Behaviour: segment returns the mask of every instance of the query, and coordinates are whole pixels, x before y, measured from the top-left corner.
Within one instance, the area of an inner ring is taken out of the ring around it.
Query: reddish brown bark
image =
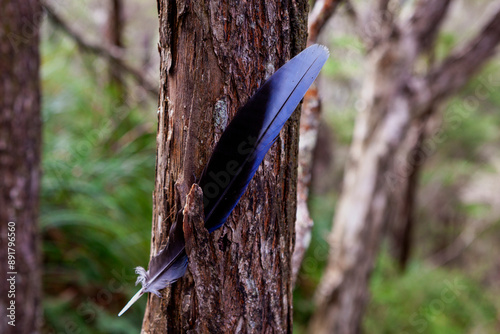
[[[202,170],[218,138],[237,110],[267,77],[305,46],[307,1],[294,1],[283,3],[279,1],[245,2],[235,6],[231,2],[214,0],[203,3],[191,2],[159,1],[160,29],[161,80],[157,150],[156,184],[154,198],[152,255],[165,245],[168,230],[177,211],[183,207],[188,190]],[[291,260],[295,214],[296,191],[295,187],[298,132],[298,116],[297,112],[282,132],[224,227],[208,236],[211,259],[215,264],[213,273],[201,271],[207,264],[197,266],[196,255],[189,267],[195,278],[189,274],[164,291],[165,298],[150,296],[143,325],[143,333],[210,332],[215,326],[220,328],[220,332],[246,332],[253,333],[292,332]],[[198,243],[186,242],[191,255],[200,252]],[[197,229],[195,233],[186,232],[186,237],[199,235],[204,241],[208,237]],[[202,296],[209,296],[210,300],[204,304]]]

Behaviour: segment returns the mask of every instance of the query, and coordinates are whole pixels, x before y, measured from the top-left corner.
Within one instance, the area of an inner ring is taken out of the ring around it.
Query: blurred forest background
[[[155,144],[157,97],[144,87],[145,82],[155,90],[158,84],[157,9],[154,2],[121,1],[122,20],[119,39],[110,38],[111,1],[47,1],[57,16],[49,15],[43,24],[41,41],[43,105],[43,170],[40,225],[43,242],[44,333],[139,333],[146,301],[142,299],[120,319],[116,314],[136,291],[133,267],[148,264],[151,238],[152,192],[154,188]],[[497,55],[459,94],[442,106],[443,110],[431,123],[442,133],[433,144],[420,171],[410,257],[404,271],[392,254],[389,241],[383,242],[370,283],[371,298],[363,323],[365,333],[499,333],[500,326],[500,191],[500,59]],[[314,223],[311,242],[298,277],[294,294],[294,332],[303,334],[315,309],[313,297],[327,263],[329,248],[327,238],[342,185],[343,171],[357,113],[362,108],[361,83],[366,71],[363,61],[366,50],[356,33],[346,7],[340,7],[336,15],[323,30],[318,40],[332,51],[318,84],[322,103],[322,115],[317,146],[315,150],[309,207]],[[499,1],[456,0],[436,41],[435,59],[442,59],[449,51],[475,34]],[[108,45],[131,71],[112,69],[116,62],[94,45]],[[364,1],[352,1],[362,9]]]

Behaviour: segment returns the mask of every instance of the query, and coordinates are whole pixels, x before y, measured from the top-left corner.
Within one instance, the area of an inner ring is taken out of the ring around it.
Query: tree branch
[[[123,60],[123,56],[119,47],[106,47],[88,42],[78,33],[69,26],[51,7],[44,3],[43,7],[51,22],[69,36],[77,44],[79,48],[87,52],[92,53],[98,56],[111,59],[117,67],[124,71],[129,73],[138,83],[141,86],[149,93],[153,96],[158,97],[158,88],[147,80],[141,71],[132,67]]]
[[[308,41],[308,45],[316,43],[319,34],[330,17],[335,13],[338,6],[343,0],[317,0],[311,12],[309,18],[308,28],[309,32]]]
[[[412,32],[418,44],[417,49],[423,51],[429,50],[433,45],[441,25],[445,18],[452,0],[444,0],[440,1],[430,0],[420,0],[417,4],[413,15],[410,17],[409,22]]]
[[[374,11],[378,16],[377,20],[379,20],[381,24],[385,24],[390,25],[392,24],[394,19],[393,14],[389,9],[389,6],[390,0],[378,0]]]
[[[474,222],[467,226],[457,238],[449,245],[444,249],[430,256],[425,262],[429,262],[432,268],[436,268],[441,267],[445,265],[454,260],[464,253],[467,248],[475,241],[477,240],[479,236],[485,232],[490,228],[492,224],[484,221],[479,222],[475,223]]]
[[[346,13],[347,16],[350,20],[354,28],[354,30],[358,36],[366,45],[370,45],[371,38],[367,32],[367,31],[371,30],[367,26],[366,22],[361,18],[359,12],[351,0],[344,0]]]
[[[292,284],[295,285],[304,256],[309,246],[311,238],[311,233],[314,223],[311,217],[308,209],[309,189],[311,183],[313,163],[314,150],[317,144],[318,131],[319,127],[321,111],[321,103],[316,84],[313,84],[304,97],[300,123],[300,135],[298,161],[297,190],[297,210],[295,228],[296,237],[295,240],[295,246],[292,258]]]
[[[352,22],[354,29],[358,36],[364,43],[368,51],[373,49],[376,44],[381,40],[384,34],[390,33],[395,27],[393,15],[389,10],[389,0],[380,0],[375,2],[365,14],[360,14],[351,0],[344,0],[347,15]]]
[[[500,42],[500,7],[490,21],[484,27],[478,35],[462,48],[451,55],[437,68],[431,71],[426,80],[429,88],[427,93],[426,102],[431,103],[449,96],[461,89],[476,72],[495,54],[497,46]]]
[[[350,0],[344,0],[345,4],[345,8],[347,16],[351,19],[354,26],[357,26],[358,20],[358,16],[359,18],[358,12]]]

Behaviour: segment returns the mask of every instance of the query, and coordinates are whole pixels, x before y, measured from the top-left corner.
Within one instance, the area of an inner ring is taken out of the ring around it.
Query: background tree
[[[38,225],[40,170],[41,129],[39,67],[39,29],[41,18],[41,8],[38,0],[24,0],[15,2],[2,0],[0,6],[0,154],[0,262],[2,266],[0,273],[1,284],[0,293],[0,333],[34,333],[40,330],[41,315],[40,298],[41,294]],[[8,246],[8,222],[15,222],[15,246]],[[13,268],[8,267],[8,247],[15,250],[15,263]],[[10,296],[11,285],[6,282],[12,275],[8,272],[15,272],[15,296]],[[11,301],[15,302],[15,319],[6,317],[12,313],[7,308],[11,306]],[[14,319],[14,327],[7,323]]]
[[[81,3],[75,2],[43,1],[46,19],[42,27],[42,59],[44,143],[40,225],[43,242],[43,300],[44,320],[43,333],[59,333],[77,330],[81,333],[136,333],[140,331],[146,300],[141,301],[126,317],[118,318],[117,314],[134,288],[133,264],[147,263],[150,246],[151,191],[154,187],[155,139],[158,86],[158,71],[148,71],[139,64],[145,53],[158,55],[156,45],[148,49],[141,44],[123,51],[108,44],[102,44],[102,29],[108,10],[108,2]],[[157,7],[136,1],[133,14],[127,21],[126,37],[132,40],[143,40],[146,34],[155,39]],[[124,100],[120,100],[110,83],[107,70],[110,58],[119,69],[129,89]]]
[[[160,27],[161,86],[158,124],[156,182],[154,197],[152,254],[156,253],[165,243],[169,227],[196,176],[199,176],[217,140],[232,116],[265,79],[305,46],[307,1],[293,1],[286,3],[276,1],[239,3],[238,7],[227,1],[213,0],[205,3],[182,4],[171,1],[159,1]],[[165,300],[150,295],[142,331],[150,333],[208,332],[215,324],[220,332],[290,332],[292,327],[291,264],[295,215],[296,185],[296,163],[298,132],[298,114],[295,114],[264,161],[263,168],[259,170],[225,226],[209,237],[209,245],[214,261],[212,268],[197,264],[191,256],[190,269],[192,273],[167,289]]]
[[[309,246],[313,224],[308,207],[309,195],[309,189],[311,185],[312,176],[314,151],[317,143],[321,112],[321,104],[320,95],[316,84],[313,83],[304,98],[302,107],[300,123],[300,141],[298,159],[297,200],[297,217],[295,225],[295,245],[292,259],[293,275],[294,284],[297,278],[305,253]],[[338,5],[343,1],[339,0],[316,1],[308,19],[308,46],[318,42],[318,37],[328,21],[335,13]]]
[[[364,107],[357,117],[348,162],[346,166],[343,188],[334,220],[333,230],[330,241],[331,249],[328,266],[317,293],[317,309],[310,327],[311,333],[360,333],[362,316],[368,299],[368,282],[380,242],[385,220],[388,214],[392,179],[397,175],[394,169],[394,155],[406,140],[411,124],[418,123],[439,110],[438,106],[465,85],[468,81],[493,54],[500,39],[500,11],[496,12],[479,33],[462,47],[454,51],[444,60],[426,70],[419,69],[419,62],[433,44],[452,1],[440,1],[422,0],[415,3],[413,14],[407,19],[399,17],[399,5],[390,1],[378,1],[373,4],[367,19],[361,20],[354,9],[357,24],[367,45],[366,65],[367,69],[364,84]]]

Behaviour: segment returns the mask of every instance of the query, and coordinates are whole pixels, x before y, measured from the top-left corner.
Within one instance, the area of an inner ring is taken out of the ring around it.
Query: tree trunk
[[[39,28],[41,17],[41,8],[38,0],[22,0],[14,2],[6,0],[0,0],[0,175],[0,278],[1,282],[0,295],[0,333],[36,333],[40,328],[41,322],[40,293],[41,289],[39,247],[37,228],[39,193],[41,127],[40,104],[39,63]]]
[[[407,91],[401,89],[411,67],[407,65],[411,58],[402,48],[403,43],[393,41],[385,44],[370,54],[368,67],[373,70],[367,73],[365,84],[365,99],[367,106],[357,117],[349,159],[345,169],[343,190],[337,209],[330,242],[332,249],[327,269],[318,291],[318,307],[310,326],[310,333],[331,333],[350,334],[360,332],[361,321],[368,295],[367,287],[369,277],[377,252],[390,190],[387,185],[386,174],[390,170],[392,156],[410,123],[410,96]]]
[[[236,6],[228,1],[182,2],[159,0],[161,73],[158,118],[156,183],[154,195],[152,255],[165,245],[168,231],[177,211],[184,207],[186,195],[205,165],[215,144],[226,126],[237,110],[271,74],[306,45],[307,1],[290,1],[243,2]],[[206,251],[207,259],[191,258],[187,275],[164,291],[164,298],[149,296],[143,327],[143,333],[211,332],[216,328],[221,333],[242,332],[257,333],[292,332],[291,258],[293,246],[296,192],[296,164],[299,114],[295,113],[258,170],[247,191],[224,226],[210,235],[200,230],[199,218],[195,212],[184,221],[187,253]],[[199,274],[199,269],[210,264],[213,269],[208,276]],[[199,198],[194,187],[189,203]],[[193,238],[197,240],[208,240],[206,244],[192,243]]]
[[[298,159],[299,170],[297,184],[297,219],[295,225],[295,246],[292,258],[293,282],[294,287],[304,257],[309,245],[311,238],[311,233],[314,223],[310,215],[308,207],[309,189],[311,184],[313,165],[313,154],[316,146],[321,114],[321,102],[317,86],[314,82],[304,97],[300,122],[300,141]],[[341,0],[316,1],[309,17],[308,28],[308,45],[315,44],[320,33],[330,18],[334,15]]]
[[[107,41],[111,47],[121,50],[124,46],[122,39],[123,32],[125,24],[124,21],[124,10],[122,0],[111,0],[109,5],[108,14]],[[109,59],[109,81],[113,89],[115,89],[117,97],[122,104],[125,100],[126,88],[122,75],[122,69],[117,65],[113,59]]]
[[[393,256],[398,263],[401,271],[405,270],[409,260],[412,247],[412,237],[414,229],[414,219],[417,197],[418,183],[421,169],[428,156],[433,153],[424,147],[425,140],[428,136],[426,128],[428,127],[429,117],[434,111],[427,112],[418,120],[414,121],[407,132],[405,141],[400,148],[394,166],[393,176],[389,181],[389,186],[391,190],[391,204],[388,210],[388,235],[390,239],[391,252]]]

